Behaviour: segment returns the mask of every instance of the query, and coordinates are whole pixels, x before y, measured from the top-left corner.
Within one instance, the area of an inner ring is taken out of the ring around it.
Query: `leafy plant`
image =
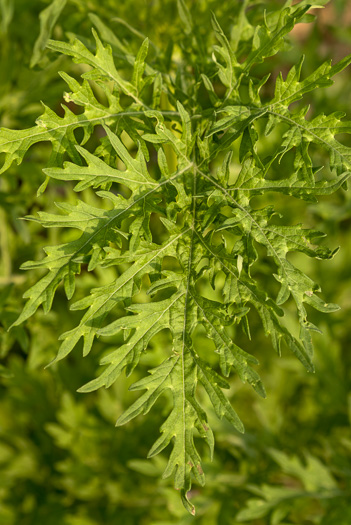
[[[83,356],[90,354],[95,337],[106,337],[113,349],[102,356],[103,373],[79,389],[82,393],[113,385],[123,371],[130,376],[146,352],[152,350],[163,359],[130,389],[143,392],[117,420],[119,426],[150,410],[164,393],[170,408],[159,437],[149,451],[150,458],[173,445],[163,477],[174,476],[175,487],[180,490],[184,505],[192,514],[196,511],[187,496],[193,479],[204,485],[200,454],[204,440],[213,456],[214,439],[203,399],[206,392],[218,417],[227,419],[241,433],[245,428],[222,389],[230,388],[226,379],[232,371],[264,398],[265,390],[256,369],[257,358],[237,344],[240,328],[248,338],[258,318],[278,355],[285,344],[312,373],[312,332],[320,329],[307,319],[306,305],[324,313],[336,311],[339,306],[326,303],[319,295],[319,285],[294,264],[290,252],[300,252],[314,259],[331,259],[336,251],[316,243],[325,233],[297,224],[289,224],[267,199],[277,194],[311,203],[346,186],[350,173],[351,149],[336,139],[339,134],[350,133],[350,124],[341,113],[310,115],[302,97],[318,88],[331,86],[333,77],[351,63],[351,55],[334,65],[327,61],[303,79],[303,59],[273,82],[261,71],[265,61],[286,47],[286,37],[296,24],[313,20],[309,10],[327,2],[286,2],[283,7],[263,13],[257,1],[246,1],[223,7],[235,16],[233,25],[223,30],[214,13],[211,18],[212,37],[206,24],[196,25],[197,15],[211,22],[201,3],[190,11],[184,0],[176,2],[182,27],[165,48],[144,38],[136,56],[96,15],[92,16],[94,42],[72,36],[69,42],[49,40],[47,46],[51,51],[72,57],[82,73],[80,81],[64,72],[60,73],[71,91],[65,94],[64,116],[59,116],[47,107],[33,128],[21,130],[0,129],[0,143],[4,158],[1,172],[22,161],[31,146],[49,141],[53,149],[39,194],[45,190],[50,178],[62,181],[82,195],[80,199],[57,203],[60,214],[43,211],[27,218],[47,228],[70,228],[63,243],[45,248],[46,258],[22,265],[26,269],[44,269],[48,272],[24,294],[28,300],[13,327],[17,327],[35,313],[39,306],[49,313],[58,286],[62,283],[68,300],[74,297],[76,274],[104,270],[111,281],[94,288],[70,306],[73,311],[86,310],[78,325],[60,336],[61,343],[54,364],[66,357],[83,338]],[[295,304],[298,329],[285,322],[285,313]],[[204,350],[195,335],[201,331],[212,343]],[[58,1],[45,11],[56,21]],[[39,60],[39,49],[45,33],[43,28],[33,60]],[[79,238],[70,229],[81,230]],[[92,205],[91,189],[97,197]]]

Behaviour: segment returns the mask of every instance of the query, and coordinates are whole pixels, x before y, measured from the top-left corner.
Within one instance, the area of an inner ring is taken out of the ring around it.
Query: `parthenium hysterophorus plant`
[[[301,81],[302,58],[286,75],[277,77],[273,93],[269,94],[269,75],[257,78],[257,66],[287,45],[285,39],[296,23],[310,21],[309,8],[326,2],[303,1],[293,6],[289,0],[282,9],[264,14],[253,24],[247,10],[256,1],[234,2],[231,13],[234,21],[230,34],[225,34],[213,13],[211,34],[195,24],[184,0],[177,3],[181,28],[173,43],[160,49],[145,38],[137,55],[93,14],[95,49],[90,42],[73,39],[68,43],[49,40],[48,49],[71,56],[76,63],[85,65],[81,83],[65,73],[60,73],[70,88],[64,99],[82,110],[75,113],[65,104],[62,118],[46,107],[35,127],[20,131],[1,129],[0,146],[5,155],[2,172],[15,161],[20,164],[30,146],[45,141],[52,142],[52,153],[41,192],[50,178],[75,182],[76,193],[91,187],[102,200],[99,208],[78,199],[77,204],[59,203],[60,215],[42,212],[35,219],[45,227],[77,228],[83,232],[76,240],[45,249],[46,257],[38,262],[27,262],[24,269],[44,268],[49,271],[24,295],[28,300],[15,326],[31,317],[40,305],[49,312],[57,286],[63,282],[68,301],[74,296],[75,277],[83,267],[90,272],[97,267],[115,267],[115,278],[108,284],[91,290],[90,294],[72,305],[71,310],[86,310],[78,326],[60,336],[61,342],[55,362],[68,355],[82,337],[84,357],[90,352],[95,337],[124,333],[124,342],[101,361],[105,367],[101,375],[80,389],[82,393],[109,386],[123,373],[131,374],[153,337],[164,328],[171,332],[172,346],[164,349],[164,361],[131,388],[144,391],[117,421],[122,425],[141,413],[146,414],[161,394],[169,390],[173,397],[173,407],[148,455],[158,454],[171,443],[171,452],[164,476],[174,475],[176,488],[181,489],[183,503],[189,511],[195,512],[186,495],[190,488],[192,476],[203,485],[204,476],[193,433],[205,440],[213,453],[214,440],[206,414],[196,398],[197,383],[203,385],[219,418],[225,417],[241,432],[244,426],[223,392],[229,372],[236,373],[263,397],[265,390],[254,367],[258,361],[235,343],[228,327],[236,323],[249,337],[251,309],[257,312],[277,354],[284,342],[309,371],[313,371],[311,331],[318,329],[308,321],[304,303],[326,313],[337,309],[337,305],[325,303],[317,294],[319,286],[286,258],[289,252],[298,251],[319,259],[329,259],[335,253],[314,243],[323,233],[300,226],[277,224],[275,209],[256,198],[274,192],[312,203],[344,186],[350,174],[351,150],[336,140],[335,134],[351,132],[351,126],[340,113],[305,118],[309,107],[299,102],[306,93],[332,84],[331,78],[351,62],[350,56],[333,66],[327,62]],[[280,289],[276,297],[270,297],[254,273],[260,245],[265,251]],[[197,349],[191,334],[201,324],[218,355],[218,370],[214,370]],[[284,326],[284,305],[290,298],[295,302],[300,330],[297,338]],[[331,178],[314,165],[309,152],[312,143],[328,155]],[[273,136],[277,130],[282,133],[268,157],[258,144],[263,137]],[[202,283],[208,281],[217,292],[218,301],[207,299]],[[84,145],[100,130],[101,140],[93,154]],[[150,223],[163,224],[163,234],[155,240]],[[290,171],[279,172],[280,163],[290,154]],[[75,130],[83,130],[82,140],[78,143]],[[270,176],[274,166],[280,177]]]

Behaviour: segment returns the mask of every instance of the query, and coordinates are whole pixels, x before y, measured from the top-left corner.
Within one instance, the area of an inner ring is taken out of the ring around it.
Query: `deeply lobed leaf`
[[[27,303],[13,327],[30,318],[41,304],[46,313],[50,310],[58,286],[63,282],[68,301],[74,296],[76,275],[83,269],[114,268],[114,278],[71,305],[71,310],[86,310],[78,326],[60,336],[61,343],[55,362],[67,356],[83,338],[83,355],[90,353],[95,337],[110,337],[115,348],[102,359],[103,372],[78,391],[87,392],[112,385],[124,370],[129,376],[162,330],[171,334],[172,346],[164,349],[164,361],[131,388],[146,391],[117,419],[118,426],[149,412],[159,397],[169,391],[174,404],[149,455],[154,455],[173,445],[164,476],[174,476],[175,487],[181,490],[183,502],[190,512],[195,512],[187,497],[193,476],[201,485],[205,481],[195,436],[204,439],[213,455],[214,441],[207,414],[199,401],[198,382],[202,385],[218,418],[224,417],[241,433],[243,424],[222,390],[229,388],[226,379],[232,372],[264,398],[265,390],[256,369],[257,359],[238,345],[233,336],[238,325],[249,338],[252,310],[256,311],[278,355],[284,343],[309,371],[313,371],[311,331],[319,329],[307,319],[306,304],[325,313],[335,311],[338,305],[327,304],[317,295],[321,288],[289,259],[290,252],[298,252],[317,259],[331,259],[336,252],[316,243],[325,234],[298,224],[282,224],[273,206],[265,204],[264,197],[272,192],[312,202],[345,186],[350,174],[351,149],[334,138],[338,133],[350,133],[351,126],[341,113],[306,118],[308,108],[300,102],[305,93],[333,84],[331,78],[351,63],[349,56],[333,66],[326,62],[307,78],[300,80],[302,60],[284,78],[280,75],[276,80],[273,98],[267,100],[259,94],[269,77],[255,78],[251,70],[285,46],[285,38],[297,22],[305,20],[311,3],[301,2],[266,14],[259,26],[252,27],[245,12],[249,2],[241,4],[231,37],[225,34],[214,14],[212,20],[215,42],[203,42],[185,1],[177,3],[184,34],[179,43],[187,63],[182,66],[175,62],[167,73],[146,62],[149,56],[149,41],[145,38],[135,58],[126,53],[124,64],[129,66],[129,77],[119,72],[111,45],[123,51],[124,46],[98,18],[91,18],[110,44],[105,45],[94,30],[95,53],[77,37],[69,43],[49,41],[50,50],[71,56],[76,63],[91,67],[82,74],[82,83],[62,73],[72,92],[65,99],[84,110],[78,115],[66,106],[62,119],[47,108],[33,129],[18,131],[1,129],[0,146],[5,156],[2,172],[15,161],[20,164],[31,145],[50,140],[53,149],[49,165],[44,171],[48,179],[77,182],[74,191],[93,190],[101,199],[101,207],[94,207],[79,199],[76,204],[59,203],[60,214],[42,212],[31,218],[46,227],[66,227],[81,230],[80,237],[60,245],[47,247],[44,260],[24,264],[23,269],[47,268],[47,274],[26,292]],[[262,249],[269,262],[270,273],[280,285],[276,297],[259,280],[259,266]],[[213,345],[219,361],[215,369],[196,343],[194,333],[200,326]],[[300,333],[298,338],[285,326],[285,304],[294,301]],[[324,176],[309,150],[312,144],[326,152],[331,177]],[[284,129],[271,155],[265,157],[259,141],[280,131],[282,125]],[[96,137],[96,127],[103,129],[98,148],[92,152],[85,147],[92,136]],[[279,167],[290,154],[290,173]],[[74,130],[83,129],[83,138],[78,145]],[[216,300],[207,298],[211,286],[217,292]],[[105,103],[99,101],[97,86],[104,91]],[[155,222],[162,234],[155,235]],[[116,345],[116,336],[124,340]],[[205,86],[206,97],[199,87]],[[292,102],[301,104],[291,109]]]

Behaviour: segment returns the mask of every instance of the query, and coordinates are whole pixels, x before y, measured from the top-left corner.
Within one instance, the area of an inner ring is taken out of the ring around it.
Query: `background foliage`
[[[166,463],[166,458],[144,459],[164,418],[162,403],[147,419],[139,418],[122,429],[113,428],[116,417],[132,400],[127,388],[132,381],[123,378],[110,389],[86,395],[75,393],[76,389],[93,377],[97,364],[93,359],[81,361],[77,351],[54,368],[42,369],[57,353],[57,325],[61,331],[71,328],[72,311],[68,313],[63,291],[59,291],[50,315],[39,313],[25,325],[6,332],[23,307],[22,293],[33,283],[33,276],[20,273],[18,269],[25,260],[40,258],[42,244],[57,244],[56,229],[44,231],[36,224],[23,222],[17,218],[43,209],[53,211],[55,199],[70,196],[58,180],[38,199],[35,192],[43,181],[42,169],[47,163],[51,148],[33,146],[21,167],[14,166],[1,178],[0,197],[1,263],[0,274],[0,354],[1,358],[0,413],[0,523],[34,525],[42,523],[64,525],[200,523],[227,524],[246,522],[254,524],[349,524],[351,520],[350,496],[351,486],[351,405],[349,335],[348,319],[350,315],[350,194],[341,191],[331,197],[322,197],[318,205],[301,206],[297,200],[291,202],[275,195],[292,219],[303,216],[305,224],[329,233],[329,247],[343,246],[334,260],[323,263],[301,258],[301,264],[317,282],[322,282],[326,300],[340,304],[342,310],[327,317],[311,311],[311,321],[323,328],[323,334],[314,336],[316,375],[307,374],[298,361],[287,354],[273,359],[267,340],[258,325],[252,345],[261,363],[261,374],[268,396],[263,401],[236,379],[232,380],[229,395],[234,398],[246,428],[245,435],[237,435],[226,422],[212,418],[211,425],[215,431],[217,447],[214,462],[205,461],[207,487],[193,490],[192,499],[197,506],[196,519],[186,514],[170,481],[158,481]],[[74,75],[76,66],[62,56],[58,59],[44,51],[45,33],[43,25],[40,33],[39,14],[50,3],[1,0],[1,25],[0,109],[2,126],[22,129],[29,126],[42,111],[38,99],[59,112],[65,87],[57,72],[62,69]],[[106,21],[113,17],[124,19],[140,32],[152,35],[154,42],[162,44],[164,34],[177,36],[180,26],[173,22],[178,18],[176,2],[139,1],[119,3],[118,10],[113,0],[83,2],[71,0],[55,3],[62,8],[52,29],[54,38],[61,39],[70,31],[89,39],[91,23],[87,13],[95,13]],[[350,51],[351,37],[348,21],[351,17],[346,1],[335,1],[320,13],[315,24],[297,26],[291,36],[294,45],[261,67],[285,72],[306,52],[305,77],[327,58],[340,59]],[[327,113],[350,107],[350,70],[338,75],[333,88],[317,91],[309,101],[315,110]],[[223,24],[230,21],[230,2],[199,1],[199,9],[206,18],[211,8]],[[126,25],[115,20],[119,38],[124,39],[137,51],[142,39]],[[80,283],[81,292],[107,279],[106,273],[97,270],[94,275],[86,274]],[[144,359],[145,370],[155,363]],[[86,197],[94,205],[94,195],[87,193]],[[265,272],[265,262],[262,258],[261,272]]]

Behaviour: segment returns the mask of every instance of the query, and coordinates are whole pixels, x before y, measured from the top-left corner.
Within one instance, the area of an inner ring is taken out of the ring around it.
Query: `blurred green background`
[[[218,421],[214,414],[211,421],[216,437],[215,460],[203,463],[208,483],[205,488],[193,487],[191,498],[198,509],[195,519],[186,513],[171,482],[160,479],[167,460],[162,455],[146,461],[147,452],[158,434],[164,415],[161,401],[146,419],[141,417],[117,430],[113,425],[121,411],[135,399],[127,387],[157,360],[156,353],[144,356],[141,369],[128,379],[123,378],[110,389],[83,395],[75,390],[94,376],[101,342],[96,343],[96,352],[83,361],[76,351],[66,361],[44,370],[58,349],[57,335],[72,326],[72,316],[62,290],[57,293],[53,309],[47,316],[39,312],[23,326],[6,331],[23,307],[22,294],[36,278],[33,272],[19,272],[19,266],[27,260],[41,258],[43,245],[56,243],[61,235],[56,229],[44,231],[34,223],[27,223],[18,218],[41,209],[51,211],[55,200],[72,199],[69,191],[58,183],[50,184],[44,195],[36,198],[36,191],[44,179],[41,171],[48,159],[50,147],[32,147],[22,166],[14,166],[0,178],[0,525],[157,525],[198,523],[209,525],[233,525],[244,522],[254,525],[297,524],[350,525],[351,521],[351,316],[351,195],[341,190],[334,196],[321,198],[317,205],[306,205],[297,200],[273,195],[277,210],[283,209],[288,221],[316,227],[329,235],[325,242],[332,248],[341,245],[341,250],[332,261],[322,263],[296,254],[293,259],[322,286],[326,301],[338,303],[343,309],[329,316],[311,310],[311,321],[322,328],[323,334],[314,335],[316,373],[309,376],[298,361],[287,353],[280,358],[275,356],[257,321],[252,342],[238,342],[260,359],[260,373],[267,390],[267,399],[263,400],[237,379],[232,379],[230,392],[247,432],[240,436],[224,421]],[[35,42],[40,32],[39,13],[51,3],[40,0],[0,0],[0,126],[15,128],[30,127],[42,111],[40,100],[60,114],[65,86],[57,71],[64,70],[74,75],[78,67],[64,57],[56,58],[47,54]],[[87,13],[94,13],[107,23],[112,17],[119,17],[161,46],[165,35],[177,40],[176,1],[127,0],[119,3],[114,0],[68,0],[52,30],[52,37],[63,40],[71,31],[89,40],[91,23]],[[307,75],[326,59],[340,59],[351,52],[351,4],[346,0],[335,0],[319,12],[315,24],[298,24],[291,35],[291,46],[261,66],[262,74],[273,69],[272,82],[280,70],[285,73],[305,52],[303,75]],[[351,119],[351,68],[337,77],[334,86],[326,90],[319,90],[306,99],[314,112],[346,111]],[[213,9],[227,32],[231,24],[231,2],[201,1],[196,5],[204,18]],[[95,271],[80,278],[79,293],[109,279],[106,272]],[[141,37],[116,19],[110,27],[138,49]],[[269,260],[262,257],[260,271],[262,278],[270,273]],[[287,322],[294,326],[294,313],[287,311]],[[208,343],[200,332],[196,335],[204,348]],[[283,4],[278,2],[262,2],[262,8]],[[86,192],[85,199],[94,203],[94,194]]]

